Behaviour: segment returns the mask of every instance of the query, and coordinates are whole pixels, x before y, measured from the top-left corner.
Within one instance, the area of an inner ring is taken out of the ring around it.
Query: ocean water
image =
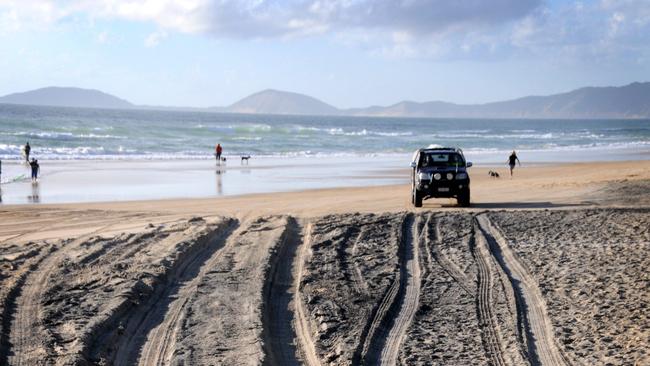
[[[33,148],[33,156],[44,160],[88,159],[92,160],[141,159],[212,159],[216,142],[223,144],[225,156],[248,155],[270,157],[305,157],[406,155],[418,148],[430,145],[459,146],[474,160],[489,162],[505,160],[508,153],[513,149],[535,161],[575,161],[592,160],[647,159],[650,148],[650,120],[608,120],[448,119],[243,115],[191,112],[136,110],[110,110],[0,105],[0,160],[20,159],[20,148],[28,140]]]

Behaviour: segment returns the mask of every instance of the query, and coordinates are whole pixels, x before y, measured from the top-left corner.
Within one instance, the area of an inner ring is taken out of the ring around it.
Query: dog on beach
[[[247,165],[249,163],[249,159],[252,157],[249,155],[245,155],[247,156],[241,156],[241,164],[245,163],[243,162],[245,161]]]
[[[500,178],[500,175],[495,171],[491,171],[491,169],[488,173],[490,177],[495,178]]]

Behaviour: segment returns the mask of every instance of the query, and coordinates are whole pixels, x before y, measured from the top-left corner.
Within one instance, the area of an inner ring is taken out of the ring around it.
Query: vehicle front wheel
[[[414,204],[415,204],[415,196],[413,192],[415,191],[415,187],[412,183],[412,188],[411,203]]]
[[[459,206],[464,207],[469,207],[470,205],[470,190],[468,189],[460,192],[457,197],[457,202]]]
[[[422,196],[417,189],[413,189],[412,200],[413,203],[415,207],[422,207]]]

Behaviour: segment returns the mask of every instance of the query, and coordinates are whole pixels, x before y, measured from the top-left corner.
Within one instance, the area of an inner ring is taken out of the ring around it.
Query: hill
[[[466,105],[435,101],[421,103],[406,101],[385,107],[375,106],[368,108],[351,109],[343,112],[346,114],[362,116],[434,117],[489,118],[650,118],[650,82],[640,83],[636,82],[622,87],[587,87],[564,93],[546,96],[530,96],[507,101],[482,104]]]
[[[269,114],[317,115],[336,115],[340,113],[338,109],[330,105],[312,97],[306,95],[295,93],[269,89],[253,94],[225,108],[225,112],[236,113]]]
[[[103,92],[97,90],[68,87],[48,87],[25,92],[10,94],[0,98],[0,103],[36,105],[91,108],[132,108],[134,105],[127,101]]]

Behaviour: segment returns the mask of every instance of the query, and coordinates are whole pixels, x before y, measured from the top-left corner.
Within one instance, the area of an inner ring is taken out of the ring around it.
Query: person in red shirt
[[[221,161],[222,147],[220,144],[217,144],[215,150],[215,154],[217,162],[219,162]]]

